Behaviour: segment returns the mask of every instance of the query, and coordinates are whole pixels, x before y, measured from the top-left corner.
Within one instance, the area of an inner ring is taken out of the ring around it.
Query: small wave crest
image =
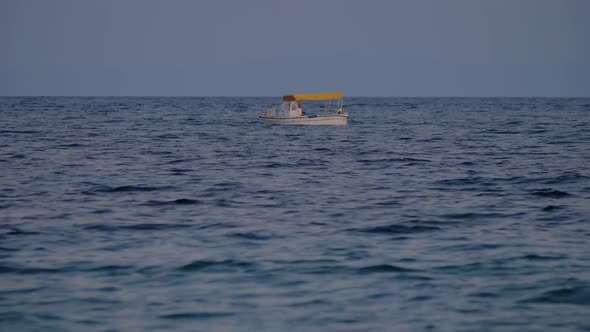
[[[440,228],[435,226],[415,225],[392,224],[388,225],[356,229],[356,231],[367,233],[386,234],[406,234],[426,232],[430,232],[440,230]]]
[[[198,320],[218,318],[226,317],[234,315],[234,313],[228,312],[183,312],[179,313],[176,313],[160,315],[159,318],[163,319],[172,320]]]
[[[234,260],[229,258],[228,260],[217,261],[213,260],[196,260],[179,268],[182,271],[188,272],[195,271],[210,271],[212,272],[217,271],[238,270],[242,270],[251,268],[255,265],[253,263]]]
[[[363,273],[385,273],[406,272],[414,272],[415,270],[410,269],[401,267],[399,266],[387,264],[377,264],[379,265],[374,265],[363,267],[358,269],[358,272]]]
[[[178,199],[169,201],[164,201],[152,200],[145,203],[142,205],[151,206],[159,206],[180,205],[196,205],[201,203],[201,201],[192,199],[180,198],[182,199]]]
[[[540,189],[532,190],[531,189],[530,194],[534,196],[548,198],[562,198],[567,197],[572,195],[568,193],[550,188],[542,188],[544,189]]]
[[[590,287],[586,286],[576,286],[574,287],[564,288],[548,291],[536,297],[531,298],[523,301],[523,302],[534,303],[556,303],[569,304],[590,306]]]
[[[103,231],[108,232],[112,232],[122,230],[130,230],[149,231],[168,230],[173,229],[186,228],[191,227],[191,225],[185,224],[156,223],[155,223],[140,223],[142,224],[124,225],[110,225],[106,224],[90,225],[83,227],[87,230]]]
[[[92,189],[84,192],[85,194],[106,193],[114,193],[137,192],[147,192],[163,190],[170,187],[156,187],[137,185],[126,185],[124,186],[118,186],[114,187],[106,186],[99,186]]]

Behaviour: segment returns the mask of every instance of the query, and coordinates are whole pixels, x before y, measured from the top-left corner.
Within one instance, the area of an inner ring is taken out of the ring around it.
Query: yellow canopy
[[[327,100],[342,99],[343,97],[342,92],[328,92],[330,93],[307,94],[287,95],[283,97],[283,101],[316,101]]]

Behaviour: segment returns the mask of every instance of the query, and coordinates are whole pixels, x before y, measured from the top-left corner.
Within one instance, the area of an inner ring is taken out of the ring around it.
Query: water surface
[[[262,126],[254,115],[279,100],[274,98],[0,98],[0,330],[152,330],[156,331],[301,330],[333,331],[410,330],[590,330],[590,106],[590,99],[561,99],[347,98],[344,105],[353,117],[348,127],[312,127]]]

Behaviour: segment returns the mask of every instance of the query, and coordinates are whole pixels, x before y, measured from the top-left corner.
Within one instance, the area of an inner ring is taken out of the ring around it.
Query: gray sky
[[[347,95],[360,96],[590,96],[590,0],[365,0],[361,1],[311,0],[226,0],[0,0],[0,95],[77,95],[238,96],[277,96],[282,94],[341,90]]]

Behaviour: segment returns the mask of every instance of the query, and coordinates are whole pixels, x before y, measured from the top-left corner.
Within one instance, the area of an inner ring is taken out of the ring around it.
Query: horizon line
[[[279,98],[284,95],[266,96],[242,95],[170,95],[0,95],[0,98],[33,98],[37,97],[54,98]],[[382,96],[360,95],[350,95],[343,98],[471,98],[475,99],[480,98],[535,98],[558,99],[581,99],[590,98],[590,96],[523,96],[454,96],[450,95],[432,96]]]

